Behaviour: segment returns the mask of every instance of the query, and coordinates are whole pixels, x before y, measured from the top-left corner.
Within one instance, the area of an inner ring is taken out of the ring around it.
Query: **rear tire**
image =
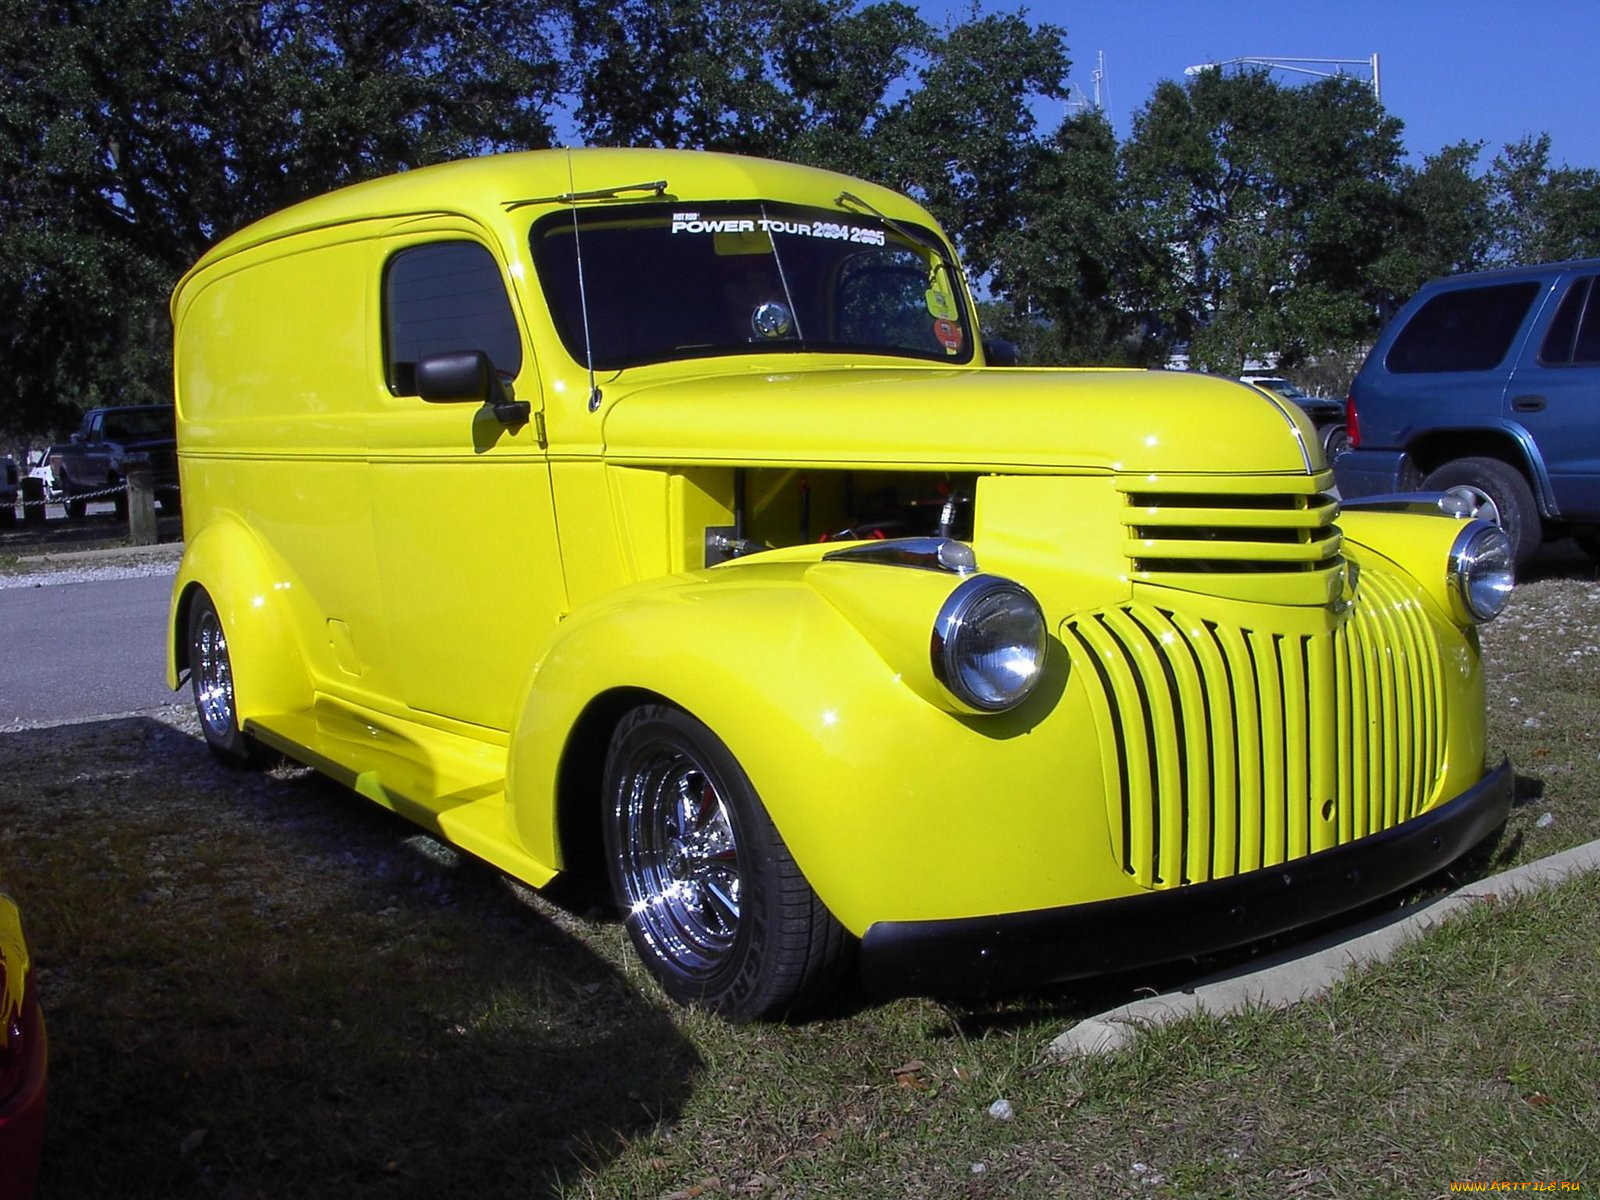
[[[218,759],[230,766],[253,767],[264,765],[270,756],[263,746],[240,728],[237,715],[232,666],[225,633],[214,603],[202,589],[192,598],[188,618],[189,669],[193,695],[202,733],[209,748]]]
[[[1535,498],[1527,481],[1516,468],[1498,459],[1482,457],[1468,457],[1449,462],[1428,475],[1422,485],[1423,490],[1453,493],[1469,501],[1474,515],[1498,524],[1511,539],[1515,565],[1519,574],[1526,569],[1542,543],[1543,532]]]
[[[1320,433],[1326,461],[1331,464],[1336,457],[1350,447],[1350,440],[1346,425],[1341,422],[1323,426]]]
[[[613,734],[605,771],[603,833],[611,885],[637,952],[670,997],[681,1003],[701,1005],[736,1023],[787,1014],[815,1003],[838,983],[852,941],[811,889],[731,751],[706,726],[678,708],[654,705],[635,709],[624,717]]]

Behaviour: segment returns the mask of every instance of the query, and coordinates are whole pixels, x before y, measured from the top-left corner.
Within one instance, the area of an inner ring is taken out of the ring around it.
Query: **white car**
[[[42,450],[30,452],[27,458],[28,468],[27,475],[31,478],[36,478],[42,480],[46,501],[59,503],[61,495],[50,461],[51,456],[58,448],[53,446]]]

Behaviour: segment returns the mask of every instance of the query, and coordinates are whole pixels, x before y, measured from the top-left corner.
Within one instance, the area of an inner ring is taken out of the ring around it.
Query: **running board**
[[[311,709],[254,717],[243,723],[245,732],[271,748],[331,778],[534,887],[542,887],[556,875],[555,869],[532,858],[513,839],[505,797],[504,748],[423,727],[395,723],[322,699]]]

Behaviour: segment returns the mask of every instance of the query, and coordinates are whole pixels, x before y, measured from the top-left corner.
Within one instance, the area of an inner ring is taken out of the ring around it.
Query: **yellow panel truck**
[[[175,289],[176,407],[186,549],[171,601],[169,684],[191,683],[205,739],[222,758],[247,765],[269,749],[313,766],[536,888],[563,874],[603,887],[666,993],[741,1021],[800,1010],[856,970],[881,994],[1007,988],[1166,960],[1261,938],[1409,886],[1496,831],[1509,808],[1511,768],[1487,754],[1477,624],[1497,614],[1513,586],[1505,536],[1415,495],[1342,510],[1312,426],[1296,407],[1229,380],[1157,371],[1018,368],[979,335],[972,294],[948,239],[919,204],[881,187],[822,170],[709,153],[591,149],[482,157],[363,183],[292,207],[222,240]]]

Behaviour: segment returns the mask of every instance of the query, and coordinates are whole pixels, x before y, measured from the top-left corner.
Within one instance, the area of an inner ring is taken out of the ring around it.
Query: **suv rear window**
[[[1563,300],[1540,351],[1540,362],[1548,365],[1589,364],[1600,362],[1600,297],[1595,290],[1596,276],[1586,276],[1574,281]]]
[[[1542,285],[1533,281],[1445,291],[1425,303],[1402,329],[1386,356],[1386,367],[1395,373],[1451,372],[1494,369],[1504,359],[1530,305]]]

